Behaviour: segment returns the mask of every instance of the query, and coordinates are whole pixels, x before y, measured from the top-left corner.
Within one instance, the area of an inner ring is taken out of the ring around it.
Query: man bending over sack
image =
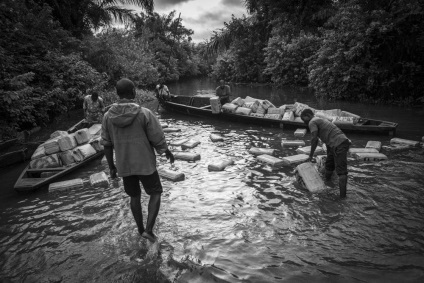
[[[220,102],[222,106],[223,105],[230,102],[230,100],[229,98],[231,94],[230,86],[225,84],[225,82],[224,80],[220,80],[220,87],[219,85],[216,89],[216,95],[220,98]]]
[[[312,160],[315,151],[318,144],[318,137],[327,147],[327,157],[325,165],[325,177],[327,181],[330,180],[334,170],[335,170],[339,177],[339,182],[340,198],[346,198],[347,182],[347,154],[351,142],[338,127],[331,122],[325,119],[314,117],[314,114],[311,109],[304,109],[301,114],[301,118],[308,126],[310,130],[312,138],[311,139],[311,150],[308,161]]]
[[[131,210],[141,236],[151,241],[155,241],[156,237],[153,233],[153,229],[160,207],[162,188],[161,182],[156,167],[156,157],[153,148],[160,154],[165,153],[167,158],[172,164],[174,161],[174,155],[169,151],[161,125],[155,115],[148,109],[141,107],[134,102],[135,94],[135,87],[132,81],[124,78],[117,82],[116,86],[117,94],[120,99],[106,113],[103,118],[101,138],[110,171],[111,177],[115,179],[117,172],[122,177],[125,191],[130,197],[130,204]],[[144,229],[140,195],[141,197],[140,181],[146,193],[150,196],[146,229]],[[115,168],[113,157],[113,150],[115,150],[116,160],[116,166]]]

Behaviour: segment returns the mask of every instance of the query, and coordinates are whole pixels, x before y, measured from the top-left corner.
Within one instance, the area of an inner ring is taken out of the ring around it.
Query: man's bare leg
[[[142,236],[150,240],[151,241],[155,241],[156,237],[153,233],[153,229],[157,216],[159,212],[161,200],[161,194],[154,194],[150,196],[150,198],[148,206],[148,217],[146,225],[146,229]]]
[[[145,231],[143,223],[143,218],[141,204],[141,200],[140,196],[136,196],[138,197],[131,197],[130,204],[131,210],[136,223],[138,228],[139,233],[141,236],[144,232]]]

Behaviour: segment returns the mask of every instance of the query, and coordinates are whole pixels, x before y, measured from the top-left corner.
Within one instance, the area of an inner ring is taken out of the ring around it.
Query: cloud
[[[195,1],[193,0],[155,0],[154,3],[155,10],[158,9],[165,9],[170,7],[174,7],[180,4],[182,4],[186,2]]]
[[[244,6],[244,2],[241,0],[222,0],[222,4],[228,6],[235,6],[240,7]]]

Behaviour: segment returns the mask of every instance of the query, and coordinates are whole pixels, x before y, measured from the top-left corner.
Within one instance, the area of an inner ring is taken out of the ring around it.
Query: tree
[[[135,5],[143,8],[149,13],[153,11],[153,0],[59,0],[38,0],[39,3],[48,3],[53,9],[53,15],[61,24],[64,29],[71,31],[74,36],[80,38],[84,35],[91,34],[93,30],[98,30],[99,28],[108,27],[115,23],[128,24],[132,23],[134,19],[134,15],[132,10],[123,7],[123,5]]]

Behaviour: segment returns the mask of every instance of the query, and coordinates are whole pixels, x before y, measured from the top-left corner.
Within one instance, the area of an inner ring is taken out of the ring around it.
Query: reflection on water
[[[295,182],[294,168],[288,166],[272,173],[264,169],[247,150],[252,146],[264,147],[277,149],[277,156],[281,157],[295,154],[295,149],[280,148],[281,138],[293,139],[293,131],[226,123],[163,112],[161,116],[162,121],[182,129],[181,133],[166,134],[169,141],[188,137],[201,141],[200,145],[190,151],[201,153],[201,160],[194,162],[176,161],[176,165],[186,176],[186,180],[178,183],[163,180],[163,201],[155,229],[160,241],[152,246],[139,236],[129,208],[129,199],[123,191],[121,179],[112,181],[108,188],[90,188],[88,180],[90,174],[108,169],[105,161],[97,160],[65,178],[84,178],[85,188],[64,193],[49,194],[46,189],[19,197],[17,202],[2,204],[0,223],[0,278],[16,282],[272,282],[420,282],[424,276],[424,233],[423,228],[424,202],[421,197],[424,181],[424,156],[422,150],[413,150],[389,155],[388,161],[367,164],[349,159],[348,199],[339,201],[337,189],[331,186],[323,193],[312,195]],[[237,162],[222,172],[208,172],[207,164],[225,157],[232,157]],[[389,137],[356,135],[351,137],[354,147],[363,147],[368,140],[379,140],[388,145]],[[213,131],[226,137],[224,142],[212,143],[208,137]],[[168,166],[165,157],[159,157],[159,166]],[[145,214],[148,199],[143,195],[143,207]],[[173,147],[172,152],[181,151],[180,147]],[[309,133],[305,138],[308,146]]]

